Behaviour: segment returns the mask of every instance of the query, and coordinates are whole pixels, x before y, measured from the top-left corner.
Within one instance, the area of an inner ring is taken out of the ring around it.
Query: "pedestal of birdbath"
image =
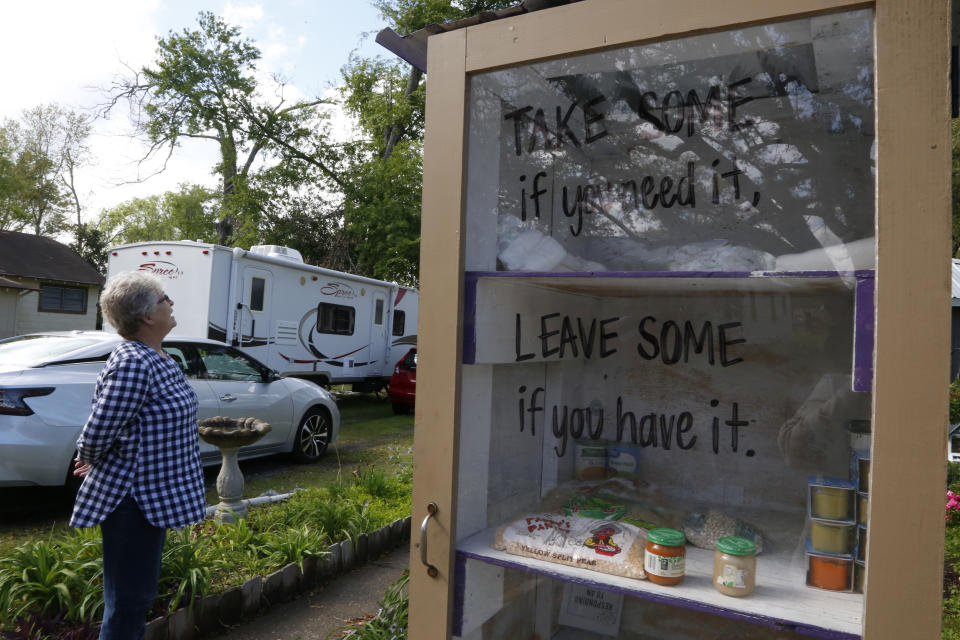
[[[235,522],[236,518],[246,518],[247,506],[243,498],[244,478],[238,464],[238,452],[239,448],[256,442],[271,430],[271,425],[255,418],[233,418],[218,416],[199,421],[199,436],[205,441],[218,447],[222,456],[222,463],[216,485],[220,501],[216,507],[214,518],[220,522]]]

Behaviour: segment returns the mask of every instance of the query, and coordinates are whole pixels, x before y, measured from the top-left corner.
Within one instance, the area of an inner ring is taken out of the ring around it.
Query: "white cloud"
[[[134,66],[148,60],[155,45],[152,15],[157,6],[156,0],[133,2],[126,0],[105,0],[95,4],[82,2],[54,2],[42,1],[5,3],[3,19],[0,23],[0,40],[4,57],[4,88],[0,93],[0,115],[15,116],[25,108],[53,101],[63,102],[75,107],[90,107],[102,101],[104,97],[94,88],[104,86],[110,81],[112,74],[121,70],[120,59]]]
[[[262,20],[264,13],[263,7],[259,4],[247,5],[236,5],[231,2],[227,2],[220,16],[230,25],[236,25],[246,29],[251,27]]]

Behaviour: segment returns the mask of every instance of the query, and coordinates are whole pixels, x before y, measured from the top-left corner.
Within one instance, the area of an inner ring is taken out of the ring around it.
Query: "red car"
[[[416,380],[417,348],[413,347],[405,355],[395,366],[388,388],[387,394],[395,414],[399,415],[413,412],[415,402]]]

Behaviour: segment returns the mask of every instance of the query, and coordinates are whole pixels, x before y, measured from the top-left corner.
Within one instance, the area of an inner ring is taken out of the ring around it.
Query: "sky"
[[[242,29],[243,35],[252,39],[261,52],[260,70],[265,74],[279,73],[288,83],[284,96],[291,100],[321,96],[340,81],[340,70],[352,50],[365,57],[378,55],[394,60],[393,54],[374,42],[375,33],[386,25],[367,0],[272,0],[268,2],[185,0],[0,0],[4,18],[0,23],[0,59],[4,59],[3,87],[0,91],[0,119],[17,119],[24,109],[55,102],[78,111],[93,110],[106,101],[106,88],[117,78],[154,61],[157,37],[197,27],[198,11],[210,11]],[[119,105],[107,120],[97,120],[90,142],[94,160],[76,176],[87,222],[96,218],[101,210],[132,199],[176,189],[182,181],[216,186],[216,178],[210,173],[217,156],[213,141],[188,141],[176,151],[162,174],[153,175],[159,165],[137,166],[147,147],[133,138],[126,105]]]

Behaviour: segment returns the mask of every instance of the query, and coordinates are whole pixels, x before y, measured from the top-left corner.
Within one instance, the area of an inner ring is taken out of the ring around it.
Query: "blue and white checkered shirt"
[[[126,340],[116,347],[99,376],[93,401],[93,409],[77,441],[79,460],[93,465],[78,491],[70,524],[75,527],[89,527],[99,525],[128,494],[135,499],[149,522],[158,527],[179,528],[202,520],[206,511],[202,470],[200,462],[197,418],[198,398],[175,362],[138,341]]]

